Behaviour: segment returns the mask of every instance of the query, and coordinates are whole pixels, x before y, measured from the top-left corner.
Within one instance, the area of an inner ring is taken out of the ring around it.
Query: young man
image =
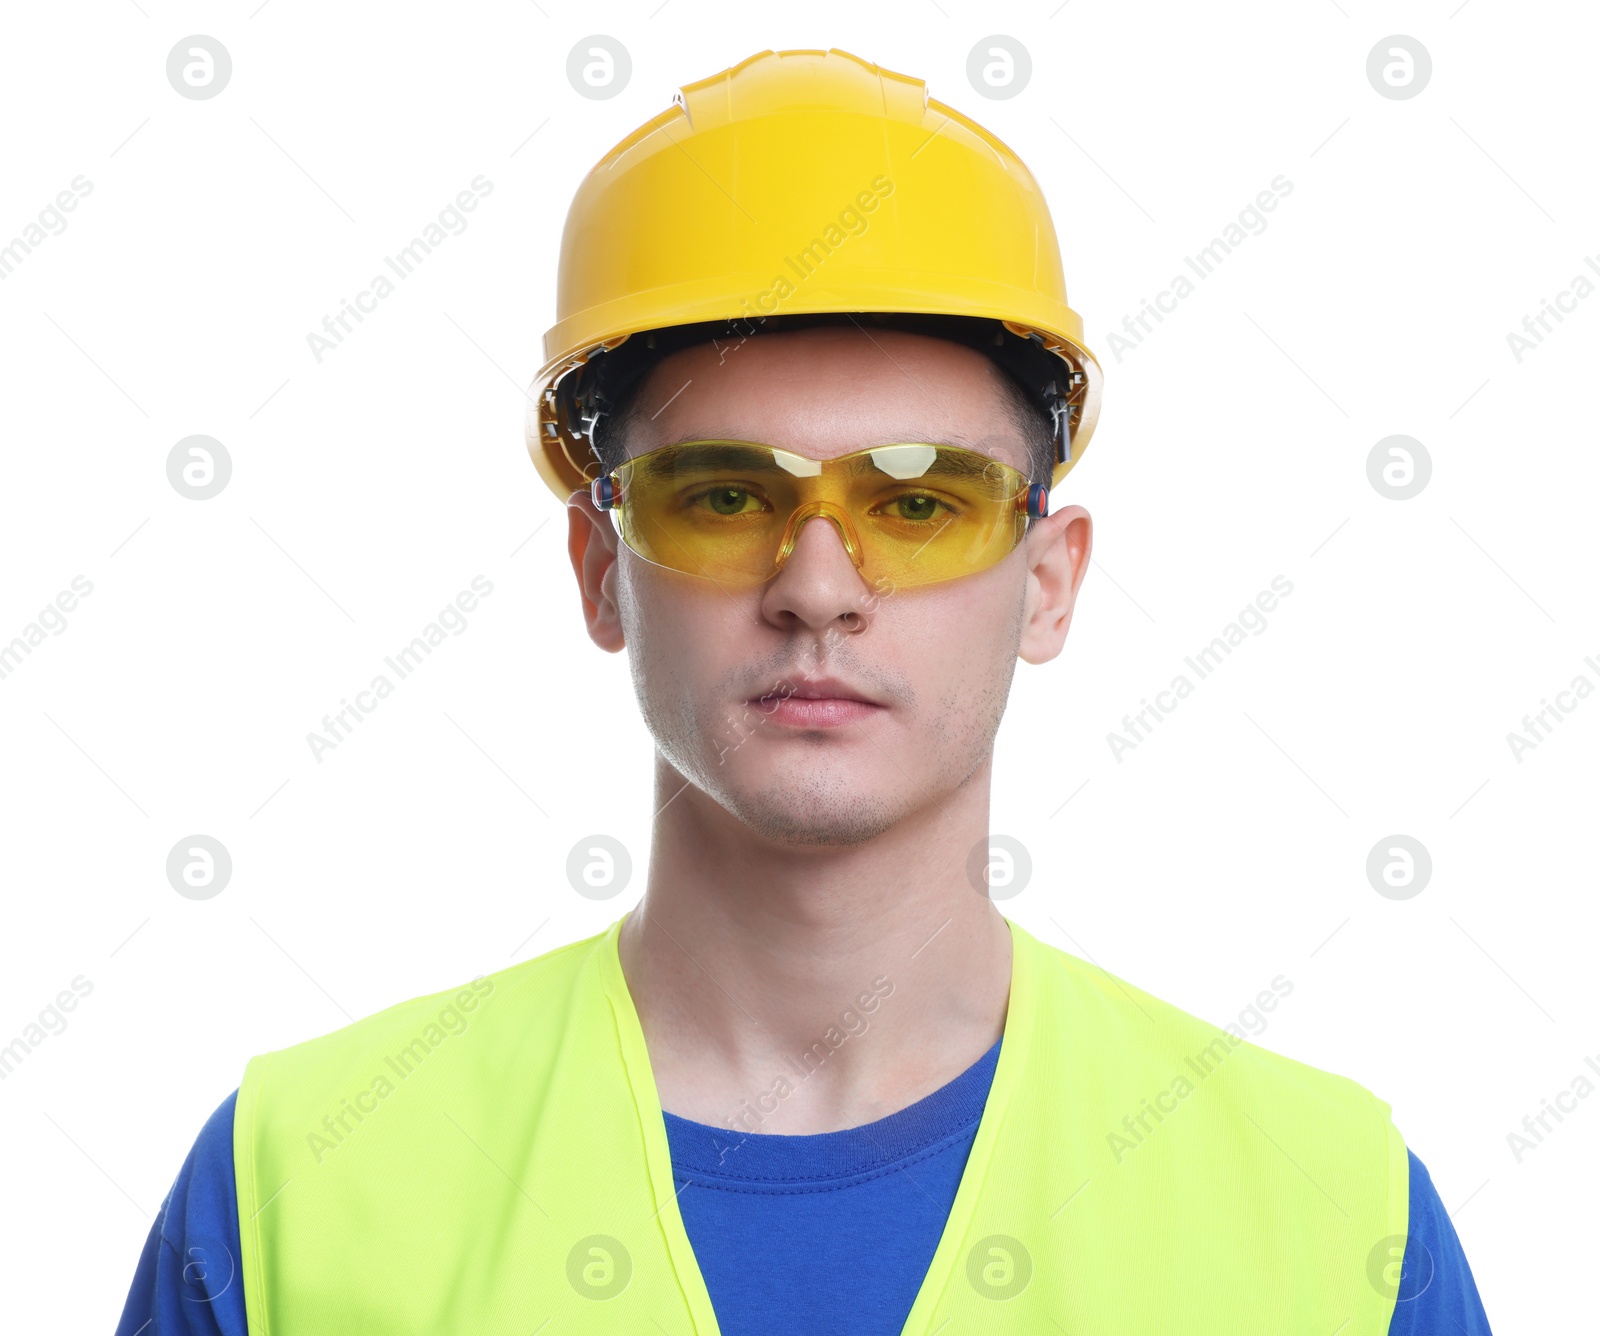
[[[1093,431],[1100,377],[1065,298],[1054,231],[1034,180],[1004,145],[898,76],[838,51],[766,53],[684,90],[677,106],[625,140],[584,182],[567,221],[558,305],[528,427],[542,477],[569,505],[569,550],[590,635],[603,650],[629,650],[638,700],[656,742],[656,824],[641,904],[594,937],[253,1062],[201,1135],[148,1242],[120,1331],[256,1333],[1041,1333],[1488,1333],[1488,1326],[1448,1215],[1378,1099],[1355,1082],[1264,1051],[1041,942],[1001,915],[987,893],[991,753],[1017,658],[1044,664],[1060,653],[1091,548],[1090,516],[1047,501]]]

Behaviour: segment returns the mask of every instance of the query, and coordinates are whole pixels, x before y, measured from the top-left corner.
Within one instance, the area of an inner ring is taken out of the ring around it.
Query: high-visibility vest
[[[250,1060],[237,1098],[234,1141],[246,1306],[251,1336],[558,1336],[583,1333],[713,1336],[719,1327],[677,1205],[665,1125],[642,1031],[619,961],[622,918],[603,932],[450,991],[407,1001],[326,1036]],[[990,1092],[948,1220],[903,1331],[906,1336],[1069,1333],[1073,1336],[1300,1336],[1386,1336],[1393,1309],[1409,1209],[1407,1151],[1385,1103],[1355,1082],[1258,1048],[1010,925],[1014,959],[1004,1037]],[[853,1287],[874,1285],[874,1242],[864,1235]],[[774,1314],[774,1330],[807,1332],[805,1313]]]

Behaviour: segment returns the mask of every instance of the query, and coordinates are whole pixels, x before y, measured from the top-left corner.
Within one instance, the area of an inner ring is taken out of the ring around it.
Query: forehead
[[[874,445],[907,442],[963,445],[1026,469],[1027,447],[1018,432],[1000,370],[980,352],[949,340],[897,330],[826,326],[695,345],[672,354],[652,368],[637,392],[628,455],[700,437],[758,441],[817,458],[828,458]]]

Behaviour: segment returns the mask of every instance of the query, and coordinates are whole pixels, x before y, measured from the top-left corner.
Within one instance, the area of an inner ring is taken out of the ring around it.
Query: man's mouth
[[[864,690],[832,677],[805,678],[791,689],[781,688],[749,702],[770,722],[805,728],[837,727],[866,720],[888,708],[874,699]]]

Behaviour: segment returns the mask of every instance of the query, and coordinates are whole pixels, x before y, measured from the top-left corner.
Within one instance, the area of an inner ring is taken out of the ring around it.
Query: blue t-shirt
[[[805,1314],[804,1328],[851,1336],[898,1336],[936,1250],[969,1155],[999,1057],[999,1040],[978,1062],[940,1089],[897,1113],[857,1128],[804,1136],[740,1133],[664,1113],[680,1209],[723,1336],[752,1336],[773,1331],[775,1315]],[[248,1336],[242,1286],[232,1139],[236,1091],[211,1116],[186,1159],[144,1246],[116,1336]],[[1490,1328],[1457,1235],[1422,1163],[1409,1150],[1410,1216],[1400,1289],[1389,1336],[1490,1336]],[[875,1263],[868,1286],[858,1265],[864,1240],[870,1240]]]

